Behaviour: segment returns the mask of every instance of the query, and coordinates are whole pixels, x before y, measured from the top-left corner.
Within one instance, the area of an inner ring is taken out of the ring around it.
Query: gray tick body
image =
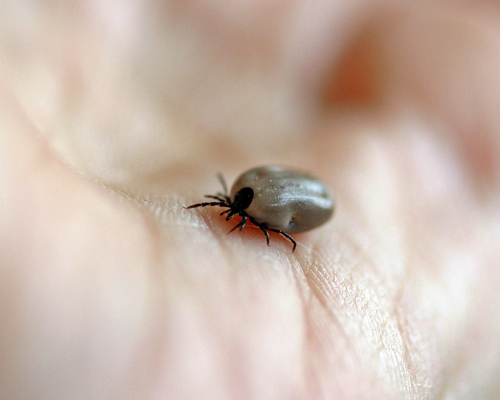
[[[225,220],[229,220],[236,214],[243,218],[230,232],[238,228],[243,229],[248,219],[264,233],[269,246],[269,231],[275,232],[283,236],[292,242],[294,251],[296,247],[296,242],[289,233],[298,233],[313,229],[323,224],[334,214],[334,200],[332,194],[326,186],[315,178],[304,172],[276,166],[264,166],[251,169],[240,175],[234,183],[229,194],[223,177],[219,173],[218,177],[225,192],[204,196],[218,201],[202,203],[190,205],[188,209],[197,207],[216,206],[228,208],[219,215],[227,214]]]

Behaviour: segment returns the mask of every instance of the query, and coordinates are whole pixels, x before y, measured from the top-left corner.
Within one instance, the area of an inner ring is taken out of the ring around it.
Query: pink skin
[[[0,100],[0,386],[4,399],[171,399],[498,399],[500,365],[500,245],[500,117],[500,25],[493,17],[500,13],[498,2],[426,2],[422,5],[387,1],[301,2],[260,1],[94,2],[4,2],[0,7]],[[214,173],[222,171],[229,182],[250,166],[288,163],[310,171],[331,187],[338,204],[333,220],[317,230],[297,235],[298,249],[291,254],[289,242],[272,233],[270,249],[256,227],[226,236],[230,227],[214,208],[187,210],[182,208],[220,189]]]

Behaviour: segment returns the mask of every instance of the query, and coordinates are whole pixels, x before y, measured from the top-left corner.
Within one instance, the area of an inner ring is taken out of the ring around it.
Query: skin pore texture
[[[500,2],[296,1],[184,1],[60,2],[20,0],[0,4],[0,369],[0,386],[3,399],[447,399],[497,399],[500,395],[500,267],[500,118]],[[221,189],[215,177],[220,170],[230,183],[245,169],[265,164],[284,164],[307,170],[331,188],[337,204],[333,219],[317,230],[295,235],[297,250],[292,254],[289,242],[272,233],[270,248],[257,227],[226,235],[235,222],[227,224],[214,206],[186,211],[183,207]]]

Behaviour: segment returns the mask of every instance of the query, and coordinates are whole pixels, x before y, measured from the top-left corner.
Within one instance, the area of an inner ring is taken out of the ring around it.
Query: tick
[[[237,178],[228,195],[227,186],[222,174],[218,174],[218,178],[222,186],[224,193],[219,192],[215,195],[205,195],[205,197],[216,201],[206,202],[190,205],[187,209],[210,206],[217,206],[227,209],[220,213],[228,221],[236,215],[242,217],[241,221],[228,232],[232,232],[237,229],[243,230],[248,220],[264,233],[268,247],[270,243],[269,231],[277,233],[289,240],[293,245],[292,253],[296,249],[296,242],[290,234],[308,231],[321,225],[330,219],[333,214],[335,206],[334,199],[329,189],[321,182],[307,173],[287,168],[276,166],[261,166],[246,171]]]

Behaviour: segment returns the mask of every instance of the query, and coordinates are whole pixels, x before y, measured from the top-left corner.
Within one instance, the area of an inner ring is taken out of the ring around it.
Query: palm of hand
[[[325,88],[320,71],[329,61],[318,56],[311,62],[296,48],[287,48],[289,80],[275,80],[272,67],[257,63],[257,76],[241,66],[241,48],[204,26],[213,35],[175,62],[191,60],[188,70],[157,51],[166,32],[146,29],[134,39],[152,45],[137,56],[128,46],[103,59],[114,62],[106,69],[91,55],[109,50],[86,22],[70,19],[72,28],[71,47],[85,90],[74,100],[78,78],[57,82],[64,109],[43,110],[15,79],[3,97],[0,172],[5,194],[2,198],[2,341],[1,385],[12,398],[68,398],[79,392],[81,397],[154,398],[238,398],[243,392],[249,398],[438,398],[482,398],[499,367],[498,267],[498,203],[498,142],[495,114],[487,111],[497,92],[479,83],[493,81],[487,71],[477,70],[476,106],[462,114],[460,100],[446,102],[451,89],[469,93],[459,74],[451,88],[440,77],[455,60],[436,57],[439,49],[412,37],[412,22],[420,18],[436,29],[464,30],[470,56],[497,54],[489,31],[467,32],[468,23],[449,17],[408,16],[397,36],[375,27],[374,42],[361,42],[385,56],[380,62],[391,75],[378,90],[385,93],[411,92],[410,109],[418,109],[425,117],[419,122],[405,114],[407,108],[390,109],[391,97],[379,111],[360,111],[331,119],[314,110],[314,92],[303,95],[300,85]],[[191,213],[181,207],[216,189],[215,170],[234,176],[247,167],[267,162],[289,164],[292,160],[326,179],[338,198],[339,210],[332,224],[300,236],[297,252],[292,254],[287,243],[274,236],[269,249],[257,228],[232,236],[215,209]],[[213,43],[223,47],[222,60],[233,68],[220,77],[212,47],[206,54],[196,51]],[[252,60],[263,39],[249,28],[246,58]],[[287,98],[280,105],[288,117],[281,120],[267,115],[271,100]],[[190,35],[199,15],[184,9],[181,20]],[[425,70],[413,61],[424,50],[434,69]],[[427,119],[430,109],[449,124],[439,129]],[[126,60],[133,61],[134,80],[127,80]],[[65,58],[61,69],[68,74],[74,66]],[[175,35],[165,46],[170,49],[180,45]],[[193,89],[196,76],[211,78]],[[270,55],[261,50],[256,59],[269,62]],[[40,140],[36,131],[49,132]],[[157,70],[166,61],[166,72]]]

